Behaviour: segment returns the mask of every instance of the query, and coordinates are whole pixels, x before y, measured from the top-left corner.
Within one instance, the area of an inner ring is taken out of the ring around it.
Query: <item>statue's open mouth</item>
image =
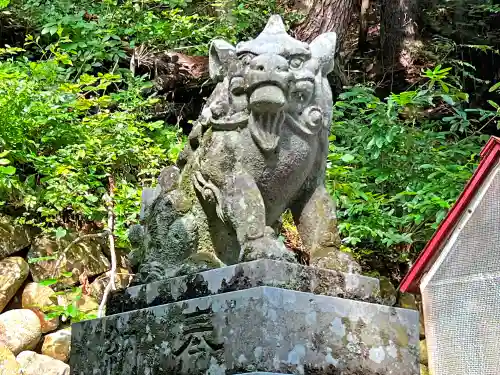
[[[248,124],[250,131],[255,142],[262,151],[268,153],[274,151],[277,147],[279,143],[281,127],[285,117],[284,111],[287,103],[285,83],[278,80],[267,80],[267,81],[252,85],[249,91],[248,107],[250,111],[250,116]]]
[[[249,109],[254,113],[276,113],[282,110],[287,103],[285,95],[282,88],[277,85],[273,84],[267,84],[260,86],[256,87],[252,92],[249,98]]]

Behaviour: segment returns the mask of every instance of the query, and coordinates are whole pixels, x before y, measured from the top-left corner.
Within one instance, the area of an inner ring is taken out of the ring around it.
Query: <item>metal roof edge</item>
[[[424,274],[434,262],[441,251],[442,246],[450,234],[466,208],[476,193],[477,189],[482,183],[494,165],[500,155],[500,138],[496,137],[491,137],[483,148],[480,154],[481,161],[472,176],[466,184],[464,189],[450,210],[420,254],[400,284],[399,289],[403,292],[408,292],[418,294],[420,293],[419,284]]]

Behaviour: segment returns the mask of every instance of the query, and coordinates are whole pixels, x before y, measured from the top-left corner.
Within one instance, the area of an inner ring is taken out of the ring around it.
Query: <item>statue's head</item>
[[[235,47],[223,40],[214,40],[210,48],[209,63],[210,77],[215,80],[223,83],[223,88],[228,107],[224,112],[241,117],[242,112],[248,115],[248,125],[257,144],[265,151],[274,150],[278,144],[281,125],[285,120],[289,121],[301,131],[305,133],[314,134],[322,126],[328,126],[330,120],[331,102],[331,93],[325,77],[333,68],[336,39],[336,34],[332,32],[320,35],[310,44],[299,41],[287,34],[280,16],[272,15],[260,35],[255,39],[239,43]]]

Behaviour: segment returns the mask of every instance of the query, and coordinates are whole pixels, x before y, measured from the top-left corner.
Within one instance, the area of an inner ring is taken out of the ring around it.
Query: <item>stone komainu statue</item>
[[[164,169],[160,174],[158,187],[144,190],[141,211],[141,224],[131,228],[129,237],[135,249],[133,255],[139,267],[136,283],[147,282],[195,271],[264,258],[295,261],[294,254],[285,247],[272,229],[286,209],[291,210],[304,245],[310,252],[312,265],[355,271],[359,267],[347,255],[338,251],[340,243],[336,225],[335,207],[323,184],[329,145],[328,140],[332,108],[332,93],[326,77],[333,69],[336,36],[333,32],[320,35],[310,44],[300,42],[287,34],[281,18],[275,15],[270,18],[266,27],[256,39],[239,43],[236,47],[222,40],[213,40],[209,54],[210,77],[218,83],[188,137],[189,141],[175,166]]]

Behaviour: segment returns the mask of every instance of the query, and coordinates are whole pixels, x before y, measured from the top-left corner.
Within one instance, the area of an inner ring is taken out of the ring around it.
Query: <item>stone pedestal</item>
[[[110,302],[107,317],[73,324],[71,364],[72,375],[173,375],[262,373],[297,374],[364,374],[419,375],[419,329],[417,312],[378,304],[378,284],[377,279],[267,260],[262,260],[130,288],[126,292],[114,295]]]

